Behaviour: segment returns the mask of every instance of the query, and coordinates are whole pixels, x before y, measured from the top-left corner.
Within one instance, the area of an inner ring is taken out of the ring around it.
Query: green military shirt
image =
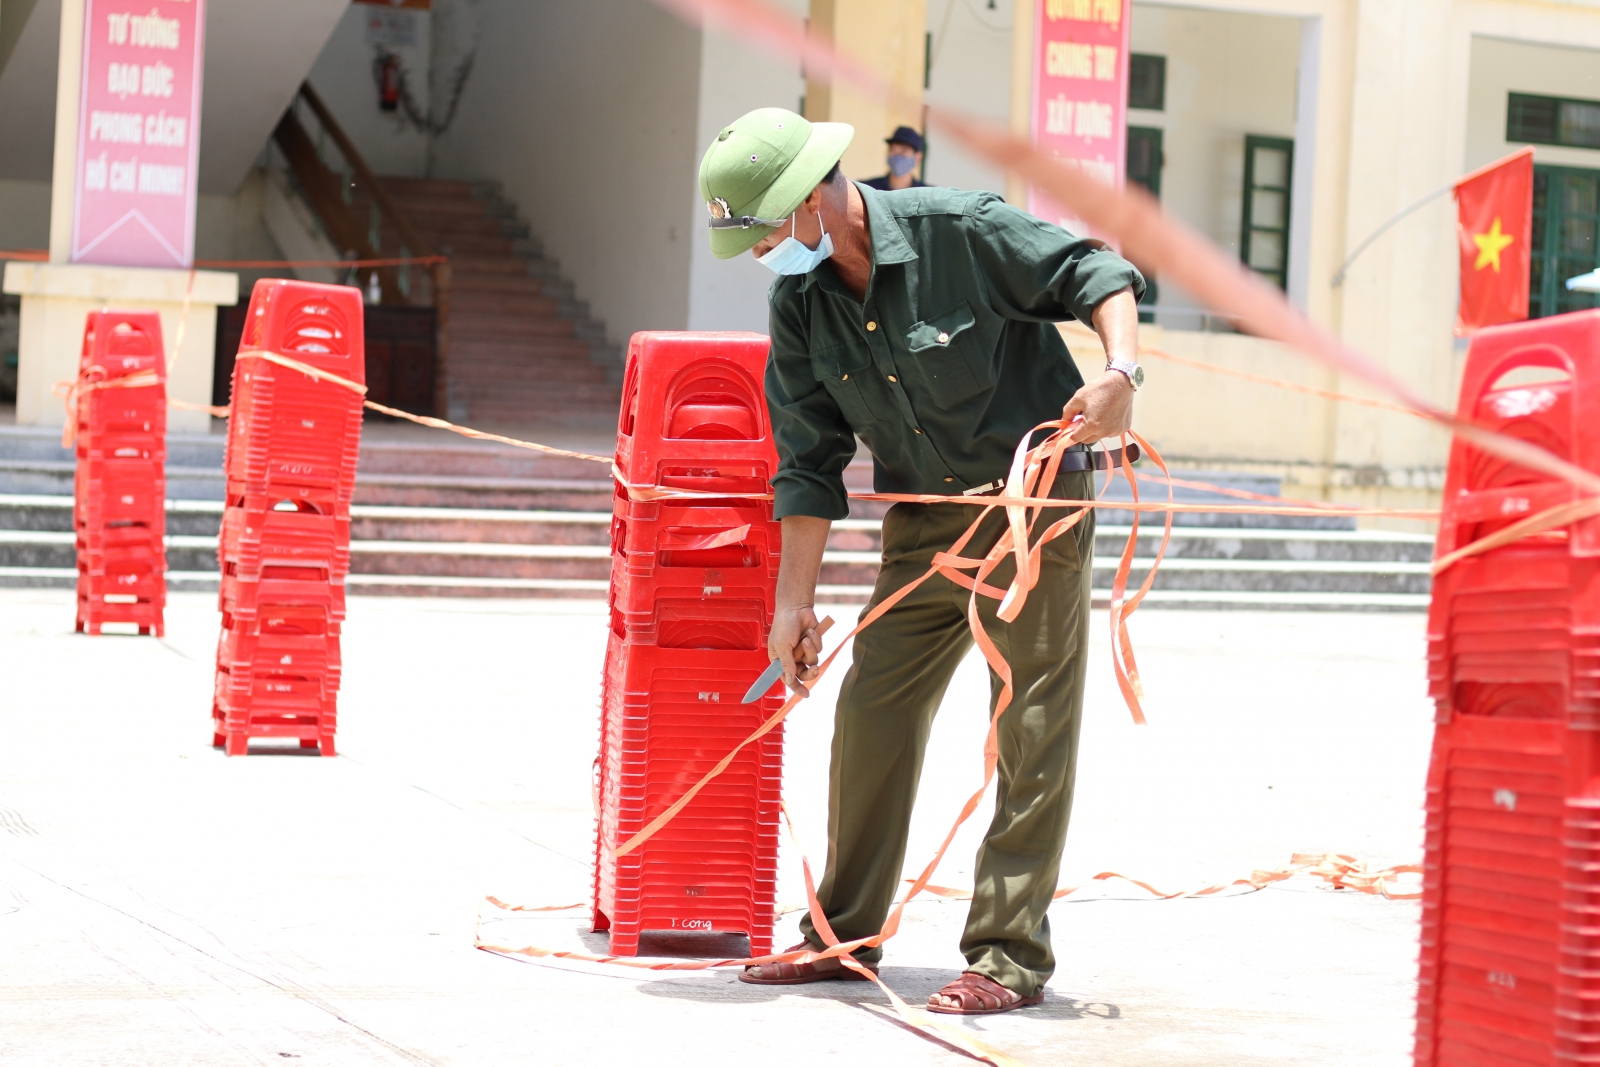
[[[857,301],[826,260],[810,274],[781,277],[769,290],[772,345],[764,383],[780,460],[774,482],[776,516],[805,515],[840,520],[849,511],[842,473],[855,453],[857,435],[874,455],[874,486],[878,492],[954,494],[1004,477],[1019,439],[1035,425],[1056,418],[1083,381],[1054,323],[1074,318],[1087,322],[1100,301],[1130,285],[1141,296],[1145,283],[1135,267],[1097,241],[1081,239],[1008,205],[993,193],[930,187],[884,192],[857,185],[866,206],[872,267],[864,302]]]

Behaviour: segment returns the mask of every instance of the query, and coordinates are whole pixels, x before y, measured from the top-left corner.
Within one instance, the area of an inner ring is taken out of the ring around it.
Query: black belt
[[[1106,470],[1108,466],[1119,467],[1123,459],[1123,449],[1098,450],[1083,446],[1075,446],[1062,456],[1058,469],[1061,472],[1074,472],[1090,470]],[[1004,478],[964,491],[962,495],[994,495],[1003,491]],[[1138,444],[1129,444],[1126,450],[1128,463],[1137,462],[1141,455]]]

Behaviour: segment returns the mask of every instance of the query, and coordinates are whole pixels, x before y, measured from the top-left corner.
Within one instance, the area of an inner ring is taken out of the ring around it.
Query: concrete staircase
[[[604,597],[608,582],[611,486],[604,467],[596,463],[448,440],[374,440],[370,434],[362,449],[352,527],[351,593],[425,595]],[[1183,515],[1149,601],[1150,606],[1422,611],[1427,604],[1430,536],[1357,531],[1347,519],[1286,520],[1269,517]],[[75,571],[71,516],[72,461],[49,431],[0,427],[0,585],[71,587]],[[221,438],[173,436],[169,441],[169,577],[173,590],[215,590],[215,541],[222,508]],[[836,523],[824,561],[820,598],[834,602],[864,602],[877,573],[880,546],[878,519],[864,516]],[[1097,531],[1094,585],[1102,605],[1128,534],[1128,512],[1106,511]],[[1133,581],[1141,581],[1159,541],[1160,524],[1141,525]],[[846,473],[851,489],[870,488],[870,464],[859,461]],[[1276,491],[1269,481],[1232,479],[1245,489]],[[1187,473],[1212,482],[1228,476]]]
[[[384,177],[384,187],[422,237],[451,259],[451,280],[448,310],[449,351],[446,366],[449,419],[482,423],[614,421],[620,397],[622,358],[621,348],[606,341],[604,325],[591,318],[587,304],[575,298],[572,283],[562,277],[558,263],[546,257],[496,183]]]

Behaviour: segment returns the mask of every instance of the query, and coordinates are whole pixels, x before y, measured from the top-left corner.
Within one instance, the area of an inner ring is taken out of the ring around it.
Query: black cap
[[[903,144],[917,152],[924,151],[924,139],[914,128],[902,125],[897,128],[892,135],[885,139],[887,144]]]

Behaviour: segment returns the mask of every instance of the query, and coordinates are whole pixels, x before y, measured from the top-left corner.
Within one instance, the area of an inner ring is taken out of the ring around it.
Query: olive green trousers
[[[980,618],[1013,673],[1014,697],[1000,719],[995,813],[977,857],[974,893],[960,947],[971,969],[1027,997],[1037,993],[1055,970],[1047,913],[1055,890],[1071,807],[1084,685],[1094,521],[1092,514],[1042,550],[1040,578],[1014,623],[996,619],[997,600],[979,596]],[[908,829],[931,724],[955,670],[974,643],[966,616],[970,591],[936,574],[854,639],[853,661],[838,700],[831,756],[827,864],[818,894],[824,913],[840,941],[870,936],[879,932],[901,883]],[[868,610],[926,571],[935,553],[947,550],[980,512],[967,504],[896,504],[883,520],[883,563]],[[979,558],[996,542],[1006,524],[1003,510],[992,511],[962,555]],[[1050,496],[1066,500],[1092,497],[1091,473],[1061,473]],[[971,777],[933,784],[942,799],[968,795],[983,756],[974,749]],[[1009,558],[985,582],[1006,589],[1015,571]],[[1035,536],[1071,510],[1050,510],[1035,526]],[[800,924],[810,943],[822,947],[808,915]],[[1002,684],[991,669],[991,713]],[[881,957],[881,948],[855,953],[867,963]]]

